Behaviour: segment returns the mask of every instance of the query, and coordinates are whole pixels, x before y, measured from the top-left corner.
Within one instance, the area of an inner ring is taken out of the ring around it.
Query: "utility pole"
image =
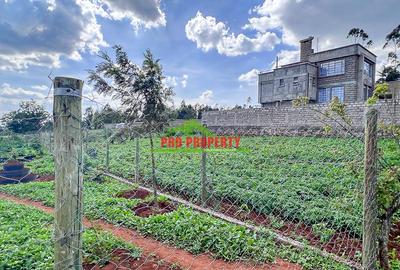
[[[54,270],[82,270],[82,189],[83,185],[82,168],[83,163],[82,154],[81,126],[82,116],[82,93],[83,81],[78,79],[62,77],[56,77],[54,80],[54,103],[53,107],[54,125],[54,146],[55,168],[55,230],[54,234],[55,240],[55,257]]]

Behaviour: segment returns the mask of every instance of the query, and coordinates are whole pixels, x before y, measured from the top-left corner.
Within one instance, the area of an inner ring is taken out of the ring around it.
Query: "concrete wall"
[[[204,112],[202,122],[210,128],[214,130],[225,128],[240,130],[245,134],[251,130],[258,130],[265,134],[283,134],[304,131],[313,131],[320,132],[326,124],[330,124],[335,129],[340,132],[340,126],[333,121],[328,120],[315,110],[323,112],[327,107],[327,105],[319,104],[311,104],[304,108],[294,108],[290,106],[260,108]],[[390,123],[400,125],[400,99],[381,102],[374,106],[380,111],[379,122]],[[352,121],[352,127],[354,131],[363,131],[365,106],[364,102],[359,102],[346,105],[347,112]]]
[[[400,81],[390,81],[392,82],[388,82],[389,88],[388,94],[391,94],[393,99],[400,99]]]
[[[357,101],[357,76],[358,56],[354,55],[352,56],[348,56],[344,58],[340,58],[336,60],[343,59],[345,60],[345,70],[344,74],[339,75],[322,77],[318,77],[318,88],[329,88],[337,86],[344,86],[344,102],[346,103],[353,102]],[[324,62],[320,62],[317,67],[319,67]],[[328,62],[330,61],[325,61]]]
[[[307,96],[311,100],[316,101],[317,89],[316,84],[317,70],[316,66],[308,63],[302,63],[275,69],[274,71],[266,73],[261,73],[259,76],[259,102],[263,104],[292,100],[300,96]],[[312,84],[312,78],[315,78],[315,84]],[[294,82],[294,77],[297,77],[297,83]],[[282,79],[283,85],[279,84]]]

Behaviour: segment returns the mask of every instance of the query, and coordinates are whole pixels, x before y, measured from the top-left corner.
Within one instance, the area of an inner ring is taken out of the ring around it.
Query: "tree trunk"
[[[380,265],[384,270],[388,270],[390,269],[389,258],[388,244],[391,225],[391,219],[390,217],[383,220],[381,222],[381,231],[379,239],[379,247],[378,256],[380,264]]]
[[[155,168],[155,162],[154,151],[154,147],[152,133],[149,134],[150,140],[150,148],[151,152],[152,170],[152,181],[154,192],[154,196],[156,201],[157,195],[157,184]]]

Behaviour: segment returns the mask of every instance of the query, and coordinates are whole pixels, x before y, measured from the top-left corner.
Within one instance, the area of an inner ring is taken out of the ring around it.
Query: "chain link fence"
[[[134,126],[127,124],[120,128],[108,125],[98,130],[82,129],[83,183],[83,213],[84,217],[82,230],[73,233],[83,233],[82,253],[85,269],[97,269],[112,264],[119,269],[232,269],[361,269],[363,253],[363,216],[365,153],[364,132],[353,133],[339,125],[332,125],[317,132],[304,130],[285,130],[277,132],[231,127],[203,129],[200,124],[181,127],[149,128],[136,123]],[[27,176],[33,174],[38,176],[24,184],[0,185],[3,231],[12,226],[12,219],[18,220],[18,238],[2,240],[0,244],[7,254],[2,259],[6,264],[16,258],[25,258],[20,265],[33,261],[31,269],[51,269],[54,242],[60,240],[51,236],[54,228],[50,213],[57,212],[54,195],[54,137],[52,132],[41,130],[33,135],[6,134],[1,135],[1,162],[14,159],[25,163]],[[398,142],[389,136],[380,136],[378,144],[382,156],[394,162],[400,162],[396,157]],[[397,241],[397,222],[395,218],[389,243],[395,258],[399,253]],[[10,250],[17,245],[20,250],[30,251],[30,255],[21,255]],[[14,178],[0,175],[2,181],[8,179],[24,182],[25,175]],[[30,207],[35,200],[47,214]],[[33,239],[24,243],[20,234],[31,235]],[[144,236],[159,240],[153,243]],[[33,221],[26,222],[25,215]],[[34,250],[32,240],[38,248]],[[81,164],[76,156],[77,166]]]

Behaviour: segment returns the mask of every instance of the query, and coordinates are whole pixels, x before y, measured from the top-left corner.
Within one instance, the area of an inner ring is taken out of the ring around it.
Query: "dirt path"
[[[99,227],[104,230],[112,233],[116,236],[141,248],[144,256],[150,256],[154,254],[161,259],[169,263],[179,265],[182,269],[199,270],[213,270],[211,269],[220,270],[262,270],[266,269],[273,270],[299,270],[302,268],[298,265],[285,262],[279,259],[273,264],[252,265],[241,262],[228,262],[213,258],[207,254],[194,255],[185,251],[168,245],[148,237],[145,237],[133,230],[111,224],[101,220],[90,221],[85,218],[83,223],[87,227]],[[33,206],[43,211],[51,214],[54,212],[53,208],[45,206],[41,203],[27,199],[23,199],[2,193],[0,193],[0,199],[5,199],[23,205]]]

